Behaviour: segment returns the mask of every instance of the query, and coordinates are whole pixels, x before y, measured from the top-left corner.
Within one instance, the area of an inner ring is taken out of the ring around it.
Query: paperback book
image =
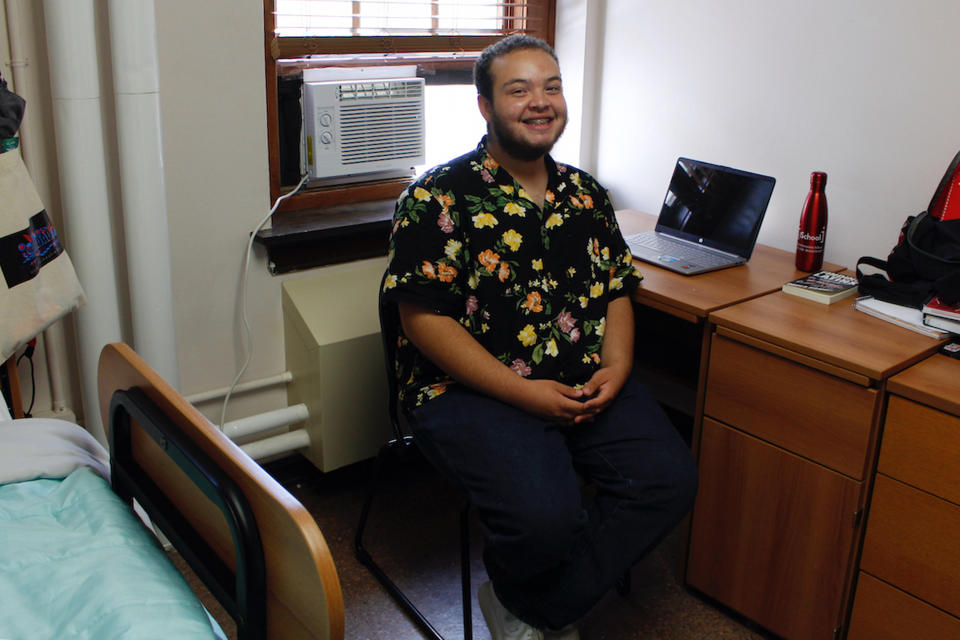
[[[939,297],[936,296],[923,305],[921,310],[924,324],[928,326],[948,331],[955,334],[960,334],[960,304],[956,305],[951,305],[943,302]]]
[[[960,334],[960,320],[952,320],[938,316],[928,315],[924,315],[923,320],[924,324],[931,327],[947,331],[954,334]]]
[[[857,280],[853,276],[825,271],[821,271],[803,277],[787,283],[782,286],[782,290],[786,293],[813,300],[825,304],[829,304],[854,295],[857,291]]]
[[[952,333],[960,334],[960,304],[948,304],[942,300],[938,296],[934,296],[925,304],[921,310],[923,313],[923,323],[929,327],[935,327],[939,329],[943,329]]]
[[[943,302],[939,296],[935,296],[921,307],[924,314],[933,315],[960,321],[960,304],[951,305]]]

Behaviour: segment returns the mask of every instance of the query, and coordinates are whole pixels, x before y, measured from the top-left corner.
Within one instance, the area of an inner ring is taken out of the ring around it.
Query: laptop
[[[751,256],[775,183],[772,177],[682,157],[677,162],[654,230],[631,235],[625,238],[633,257],[682,274],[691,275],[726,268],[746,263]]]

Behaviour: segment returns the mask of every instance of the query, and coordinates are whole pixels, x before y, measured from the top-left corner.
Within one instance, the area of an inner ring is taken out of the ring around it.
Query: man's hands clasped
[[[552,380],[524,380],[515,402],[521,409],[564,425],[581,424],[592,420],[610,405],[626,381],[629,371],[622,371],[614,367],[605,367],[596,371],[589,381],[581,387],[577,388]]]

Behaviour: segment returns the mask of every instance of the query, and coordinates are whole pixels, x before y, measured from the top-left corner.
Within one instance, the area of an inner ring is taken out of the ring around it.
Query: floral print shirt
[[[474,151],[424,173],[399,196],[394,217],[384,295],[386,299],[416,304],[456,319],[486,349],[520,376],[553,379],[572,385],[584,384],[599,367],[608,301],[631,292],[641,280],[618,227],[607,193],[589,174],[546,158],[549,178],[543,209],[535,205],[521,186],[487,154],[485,137]],[[402,405],[410,410],[443,393],[454,382],[404,338],[401,331],[396,365]]]

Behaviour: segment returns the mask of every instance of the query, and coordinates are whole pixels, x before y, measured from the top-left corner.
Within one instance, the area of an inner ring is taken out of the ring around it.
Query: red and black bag
[[[899,240],[885,261],[870,257],[860,257],[856,267],[859,293],[897,304],[919,308],[933,296],[938,295],[948,304],[960,304],[960,152],[958,152],[940,182],[927,210],[907,218],[901,229]],[[886,273],[864,274],[861,265],[869,265]]]

